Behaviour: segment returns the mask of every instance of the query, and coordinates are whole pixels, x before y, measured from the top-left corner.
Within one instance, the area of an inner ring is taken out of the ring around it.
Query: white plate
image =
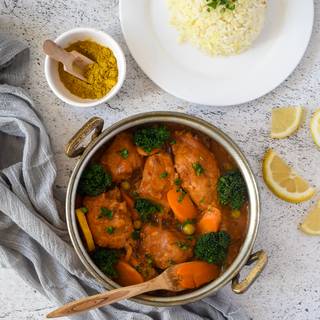
[[[165,0],[120,0],[120,17],[123,33],[131,53],[144,72],[157,84],[166,91],[182,99],[195,103],[210,105],[228,106],[248,102],[268,93],[285,80],[296,67],[303,56],[309,42],[312,31],[314,15],[314,9],[313,0],[269,0],[266,23],[262,33],[252,47],[247,51],[237,56],[212,58],[187,44],[179,44],[177,31],[169,23],[169,15]]]

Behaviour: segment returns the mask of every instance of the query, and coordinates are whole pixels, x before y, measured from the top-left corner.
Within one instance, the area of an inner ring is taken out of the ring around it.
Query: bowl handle
[[[232,289],[234,293],[241,294],[245,292],[254,282],[259,275],[260,275],[267,263],[268,259],[266,252],[262,250],[260,250],[250,256],[246,264],[246,265],[250,265],[255,262],[256,262],[255,266],[254,266],[245,279],[240,282],[240,273],[239,273],[233,278],[232,283]]]
[[[65,147],[65,153],[68,157],[73,158],[74,158],[82,154],[85,150],[87,146],[83,146],[79,147],[79,146],[88,135],[93,131],[94,131],[91,137],[91,141],[98,137],[102,131],[104,123],[104,119],[97,117],[93,117],[84,124],[82,128],[78,130],[72,138],[71,138]]]

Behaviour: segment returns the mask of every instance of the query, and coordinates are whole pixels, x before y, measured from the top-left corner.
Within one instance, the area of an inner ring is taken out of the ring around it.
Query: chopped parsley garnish
[[[140,263],[139,265],[135,266],[135,268],[140,274],[144,274],[145,273]]]
[[[175,141],[174,139],[170,141],[170,145],[172,145],[176,144],[176,139]]]
[[[113,215],[113,213],[110,209],[103,207],[101,207],[100,210],[100,215],[97,217],[100,219],[105,217],[109,219],[112,219]]]
[[[197,176],[199,176],[204,172],[204,168],[202,166],[199,162],[195,162],[197,163],[193,163],[192,166]]]
[[[148,265],[148,266],[152,266],[154,262],[152,256],[148,254],[146,256],[146,261]]]
[[[121,157],[124,159],[127,159],[129,155],[129,153],[127,149],[125,148],[123,149],[119,152]]]
[[[168,172],[165,171],[160,174],[160,178],[163,179],[167,177],[168,176]]]
[[[139,240],[140,238],[140,230],[134,230],[131,234],[132,239],[135,240]]]
[[[84,214],[88,213],[88,208],[86,207],[82,207],[81,210]]]
[[[181,203],[186,195],[186,192],[183,190],[181,189],[177,192],[180,192],[180,194],[178,198],[178,202]]]
[[[115,228],[111,226],[109,226],[104,230],[109,234],[113,234],[115,230]]]
[[[136,191],[132,191],[131,194],[132,197],[135,198],[139,197],[139,193]]]
[[[175,185],[180,186],[182,182],[182,180],[178,178],[174,180]]]
[[[190,245],[189,244],[182,241],[177,241],[177,243],[176,243],[179,248],[184,251],[188,250],[190,247]]]
[[[211,11],[211,9],[217,9],[220,5],[224,11],[226,9],[230,10],[234,10],[235,8],[235,4],[236,0],[205,0],[207,4],[208,10],[209,11]]]

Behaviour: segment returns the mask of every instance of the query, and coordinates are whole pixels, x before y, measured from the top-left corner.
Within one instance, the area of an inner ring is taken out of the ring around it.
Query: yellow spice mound
[[[68,46],[65,50],[70,51],[77,51],[97,63],[89,65],[89,66],[85,73],[85,77],[87,78],[88,82],[83,81],[75,77],[64,70],[62,63],[60,63],[58,68],[60,79],[68,90],[73,94],[84,99],[99,99],[103,97],[114,87],[117,82],[118,76],[118,70],[116,58],[111,50],[92,41],[87,40],[83,41],[79,41]]]

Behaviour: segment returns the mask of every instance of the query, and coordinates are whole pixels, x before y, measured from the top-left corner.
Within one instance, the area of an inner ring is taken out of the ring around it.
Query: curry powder
[[[103,97],[116,85],[118,78],[118,72],[117,61],[112,51],[108,48],[89,40],[75,42],[64,50],[71,52],[72,51],[77,51],[96,63],[89,65],[84,74],[88,82],[83,81],[64,71],[63,64],[59,62],[58,70],[60,79],[66,88],[73,94],[84,99],[99,99]]]

